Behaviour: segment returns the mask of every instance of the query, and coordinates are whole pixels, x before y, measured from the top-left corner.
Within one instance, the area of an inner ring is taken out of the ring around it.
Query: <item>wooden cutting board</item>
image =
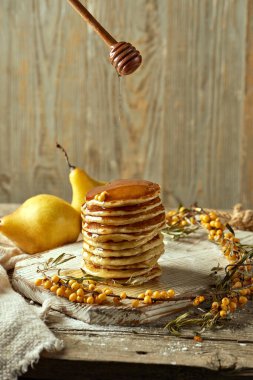
[[[130,306],[127,300],[122,301],[121,306],[116,306],[112,304],[104,305],[92,305],[73,303],[63,298],[58,297],[49,291],[34,285],[34,280],[40,276],[36,271],[39,264],[43,263],[51,257],[54,258],[63,252],[74,254],[75,258],[61,266],[68,274],[75,273],[75,276],[82,276],[80,268],[82,264],[82,242],[77,242],[63,247],[39,254],[34,255],[18,263],[13,275],[13,286],[22,294],[29,299],[41,304],[46,300],[50,299],[50,303],[52,308],[65,314],[88,323],[96,324],[133,325],[148,323],[155,320],[175,313],[187,307],[190,303],[189,301],[167,302],[160,303],[149,306],[142,306],[135,309]],[[213,268],[218,266],[225,267],[228,263],[216,245],[208,241],[205,231],[199,231],[185,239],[178,241],[171,240],[165,236],[165,254],[160,258],[159,263],[162,269],[162,275],[157,279],[152,280],[144,285],[130,287],[114,286],[110,286],[116,294],[120,294],[124,290],[130,295],[137,295],[147,289],[155,290],[159,290],[172,288],[176,291],[176,295],[185,295],[188,293],[196,293],[206,288],[213,280],[211,274]],[[241,232],[237,235],[249,244],[253,242],[253,233],[247,232]],[[222,276],[224,271],[220,271]]]

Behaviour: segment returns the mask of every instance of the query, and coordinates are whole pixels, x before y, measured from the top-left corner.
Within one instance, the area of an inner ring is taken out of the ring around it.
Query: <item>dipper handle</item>
[[[102,26],[89,12],[78,0],[68,0],[71,5],[80,15],[86,22],[92,26],[95,31],[103,40],[110,47],[116,44],[117,42]]]
[[[81,16],[88,24],[92,26],[95,31],[103,40],[110,48],[110,62],[115,68],[119,75],[128,75],[132,73],[141,65],[142,59],[139,51],[133,46],[129,43],[123,42],[117,42],[102,26],[89,12],[80,2],[79,0],[68,0],[71,5]]]

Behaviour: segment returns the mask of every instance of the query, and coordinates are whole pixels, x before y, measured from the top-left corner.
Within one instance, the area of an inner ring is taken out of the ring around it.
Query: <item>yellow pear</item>
[[[96,180],[92,178],[82,169],[74,166],[75,165],[70,164],[68,156],[66,151],[61,145],[57,143],[57,148],[61,149],[64,153],[68,166],[70,170],[69,178],[72,188],[72,199],[71,206],[81,214],[81,207],[85,201],[87,192],[93,188],[99,186],[104,185],[106,182]]]
[[[47,250],[61,246],[68,243],[75,242],[77,239],[81,229],[81,223],[80,214],[67,202],[55,196],[46,194],[41,194],[28,199],[16,210],[12,213],[0,219],[0,232],[11,240],[22,250],[27,253],[31,254]]]

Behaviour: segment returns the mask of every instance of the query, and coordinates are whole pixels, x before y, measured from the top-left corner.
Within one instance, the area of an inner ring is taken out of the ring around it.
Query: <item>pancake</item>
[[[142,244],[137,247],[129,247],[126,249],[116,250],[108,249],[104,249],[100,247],[101,246],[97,247],[90,246],[87,242],[83,241],[83,250],[91,254],[102,257],[109,258],[124,257],[135,256],[145,252],[156,247],[162,243],[163,239],[161,234],[159,234],[144,244]],[[121,246],[117,247],[121,249]]]
[[[152,200],[157,197],[160,192],[160,187],[156,184],[149,181],[141,180],[136,180],[122,179],[120,180],[116,180],[103,186],[100,186],[93,189],[86,194],[86,202],[88,205],[97,205],[106,208],[125,206],[132,205],[138,205]],[[104,192],[107,192],[106,200],[102,201],[102,202],[95,199],[95,196],[100,194]]]
[[[95,233],[91,233],[84,230],[82,230],[83,238],[84,236],[85,240],[89,240],[95,242],[112,242],[131,241],[135,241],[142,240],[152,235],[154,236],[156,231],[157,234],[159,231],[159,229],[155,230],[155,228],[152,232],[149,231],[137,233],[125,234],[124,233],[114,234],[100,235]]]
[[[102,243],[102,242],[98,241],[98,242],[86,237],[85,233],[87,232],[83,230],[83,241],[89,245],[90,247],[99,248],[102,250],[108,250],[106,249],[118,251],[138,247],[146,243],[152,239],[155,236],[160,233],[160,229],[156,229],[149,234],[145,237],[139,240],[130,241],[124,240],[126,241],[115,241],[109,240]],[[118,236],[116,235],[100,235],[105,237],[108,236]]]
[[[83,258],[88,261],[94,264],[95,265],[103,266],[107,268],[108,266],[112,266],[112,267],[126,265],[131,265],[144,262],[153,258],[161,255],[164,249],[164,245],[160,241],[158,246],[154,246],[152,247],[148,250],[139,254],[132,256],[125,256],[114,257],[110,256],[104,257],[98,256],[91,253],[84,249],[83,254]]]
[[[165,214],[163,211],[163,213],[150,219],[147,221],[134,223],[129,225],[122,225],[118,226],[110,225],[105,225],[97,223],[92,223],[84,222],[83,227],[84,230],[90,232],[99,234],[103,235],[104,234],[108,234],[127,233],[136,232],[149,231],[155,228],[159,228],[165,226]]]
[[[86,272],[91,275],[107,279],[124,279],[143,275],[149,272],[152,268],[148,267],[147,268],[135,269],[129,269],[121,270],[123,269],[118,270],[106,269],[99,267],[95,266],[91,263],[86,261],[84,261],[83,267]]]
[[[118,266],[110,265],[101,265],[95,264],[90,260],[86,258],[85,257],[85,262],[88,263],[89,263],[97,267],[98,268],[108,270],[113,270],[117,271],[122,270],[132,270],[130,269],[137,270],[146,268],[150,268],[154,267],[154,266],[161,255],[161,253],[157,255],[156,255],[149,259],[148,260],[132,264],[116,265]]]
[[[160,205],[161,205],[161,201],[160,197],[157,196],[157,197],[136,207],[136,205],[131,206],[115,207],[108,208],[102,207],[95,205],[90,205],[90,203],[85,203],[82,207],[82,212],[84,215],[101,216],[118,216],[127,215],[132,214],[130,215],[136,214],[150,210]]]
[[[83,220],[88,223],[100,223],[104,225],[114,225],[119,226],[131,224],[148,220],[153,218],[165,212],[164,207],[161,205],[156,207],[151,210],[145,211],[144,212],[132,215],[131,214],[120,216],[95,216],[86,214],[82,214]]]

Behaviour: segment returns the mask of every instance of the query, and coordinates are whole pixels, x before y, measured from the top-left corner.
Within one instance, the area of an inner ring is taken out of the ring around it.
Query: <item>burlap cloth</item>
[[[12,380],[16,379],[18,375],[26,372],[31,365],[39,360],[40,354],[44,349],[48,351],[63,349],[63,342],[59,341],[52,333],[43,321],[45,317],[46,304],[40,308],[38,313],[28,304],[22,296],[15,292],[12,288],[6,271],[14,268],[15,264],[22,259],[28,256],[22,252],[9,241],[0,234],[0,380]]]

